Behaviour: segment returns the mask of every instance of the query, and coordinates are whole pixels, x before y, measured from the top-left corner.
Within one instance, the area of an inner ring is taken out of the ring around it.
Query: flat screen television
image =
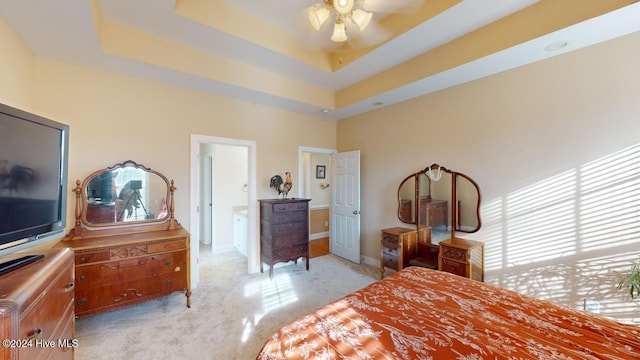
[[[5,255],[63,237],[66,223],[68,151],[69,129],[67,125],[11,107],[0,104],[0,257]]]

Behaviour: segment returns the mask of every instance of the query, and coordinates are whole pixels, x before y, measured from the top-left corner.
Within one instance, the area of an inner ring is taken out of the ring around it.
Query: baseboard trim
[[[330,233],[331,232],[324,232],[320,233],[310,234],[309,239],[310,240],[315,240],[323,238],[329,237]]]
[[[364,256],[361,255],[361,262],[372,266],[380,266],[380,261],[379,259],[375,259],[370,257]]]

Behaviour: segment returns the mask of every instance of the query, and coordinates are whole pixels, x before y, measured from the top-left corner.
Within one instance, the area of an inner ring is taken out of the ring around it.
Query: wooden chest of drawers
[[[0,276],[0,322],[0,337],[4,339],[21,340],[21,345],[31,338],[31,346],[4,346],[0,351],[3,355],[2,359],[73,359],[74,349],[78,344],[75,339],[74,294],[73,252],[68,249],[49,249],[51,250],[21,252],[5,257],[2,261],[20,257],[29,254],[45,254],[44,258],[21,268]]]
[[[411,258],[415,257],[417,253],[418,235],[417,231],[400,227],[396,227],[381,230],[381,260],[380,265],[381,279],[384,275],[386,268],[398,271],[408,266]]]
[[[448,206],[446,200],[430,200],[424,197],[420,199],[419,204],[420,208],[419,211],[420,221],[420,225],[421,225],[433,228],[440,226],[442,226],[446,229],[448,225]]]
[[[440,248],[438,262],[438,266],[439,270],[448,272],[483,282],[484,276],[484,270],[483,266],[484,260],[484,244],[481,242],[457,238],[450,238],[439,243]]]
[[[60,245],[71,246],[75,251],[75,266],[76,288],[75,310],[76,316],[81,317],[116,309],[171,294],[176,291],[184,292],[187,297],[187,306],[190,306],[190,289],[189,234],[183,228],[177,229],[123,234],[92,238],[85,238],[81,241],[63,241]]]
[[[260,218],[261,272],[265,263],[270,266],[269,276],[273,277],[273,265],[279,262],[295,261],[303,256],[306,260],[306,269],[309,269],[309,199],[260,199]]]

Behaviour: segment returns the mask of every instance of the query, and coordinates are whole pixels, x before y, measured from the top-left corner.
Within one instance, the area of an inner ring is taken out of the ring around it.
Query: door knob
[[[353,214],[356,215],[360,214],[360,211],[356,210],[355,211],[354,209]]]

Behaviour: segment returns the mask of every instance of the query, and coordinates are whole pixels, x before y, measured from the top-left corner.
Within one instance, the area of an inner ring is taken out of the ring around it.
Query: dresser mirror
[[[169,219],[168,203],[170,199],[170,191],[171,187],[166,177],[162,174],[133,161],[129,160],[95,172],[85,179],[76,191],[76,196],[81,195],[81,207],[80,216],[83,223],[88,227],[104,227],[118,225],[125,225],[155,223],[161,223]]]
[[[471,233],[478,231],[481,225],[479,213],[480,203],[480,194],[478,185],[474,180],[463,174],[448,169],[437,164],[433,164],[425,169],[408,176],[402,181],[398,189],[398,219],[404,223],[416,225],[417,230],[427,227],[431,228],[432,238],[436,241],[450,237],[454,237],[455,231]]]

